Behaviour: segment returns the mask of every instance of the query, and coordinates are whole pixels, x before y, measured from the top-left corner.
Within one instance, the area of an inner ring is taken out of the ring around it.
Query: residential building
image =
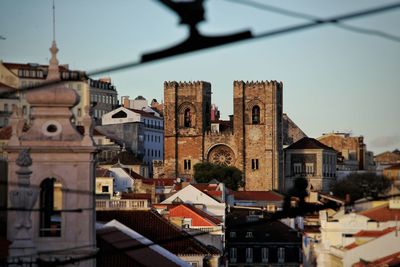
[[[284,149],[285,157],[285,178],[286,182],[285,189],[288,190],[293,187],[295,180],[300,177],[306,178],[308,181],[310,191],[319,191],[328,192],[330,183],[336,179],[336,172],[337,152],[332,148],[327,146],[315,139],[307,137],[305,137]]]
[[[198,240],[204,244],[213,246],[217,248],[223,252],[225,243],[224,237],[224,233],[223,222],[219,219],[212,216],[191,204],[183,204],[173,204],[168,207],[168,211],[163,213],[164,217],[174,224],[193,236]]]
[[[384,169],[383,170],[383,175],[390,179],[392,182],[399,183],[400,181],[400,163],[398,163]]]
[[[334,149],[338,152],[338,162],[337,169],[340,171],[357,171],[361,170],[371,171],[375,169],[375,166],[371,166],[372,162],[372,152],[368,153],[366,145],[364,142],[364,136],[352,136],[348,133],[331,132],[333,133],[324,134],[318,138],[318,141]]]
[[[302,241],[300,233],[279,221],[273,221],[262,216],[262,213],[257,214],[253,213],[249,215],[238,214],[238,210],[232,210],[227,219],[226,242],[226,248],[229,266],[301,266],[302,260],[302,251],[301,247]]]
[[[101,125],[101,119],[103,115],[111,111],[116,108],[117,108],[118,104],[118,99],[116,87],[111,83],[111,78],[107,77],[105,78],[101,78],[97,80],[89,79],[88,81],[90,88],[90,100],[92,108],[92,116],[94,119],[96,125]]]
[[[7,94],[2,95],[2,93],[11,92],[16,90],[16,88],[13,88],[4,84],[0,82],[0,129],[5,127],[8,126],[9,120],[9,118],[11,115],[14,107],[18,107],[19,103],[19,99],[17,96],[13,95],[5,95]]]
[[[222,183],[211,187],[207,184],[190,184],[173,194],[160,203],[163,204],[168,204],[189,203],[211,215],[225,222],[225,213],[226,205],[225,201],[224,192],[225,188]],[[214,190],[209,190],[205,188],[210,189],[214,187]]]
[[[378,174],[383,174],[383,170],[388,167],[390,167],[399,163],[400,163],[400,154],[398,151],[398,150],[391,151],[393,152],[388,151],[381,153],[375,156],[374,159],[376,166],[376,170]]]
[[[370,261],[399,251],[400,243],[398,236],[395,241],[393,236],[396,232],[388,229],[393,229],[397,226],[400,215],[400,200],[396,199],[391,199],[384,204],[363,211],[346,213],[342,210],[329,218],[326,211],[320,211],[321,233],[321,240],[315,247],[315,252],[317,256],[317,264],[323,266],[333,266],[335,263],[338,266],[350,266],[360,260],[360,258]],[[375,237],[383,236],[383,239],[378,239],[374,243],[367,242],[368,232],[373,232]],[[365,242],[365,247],[361,246],[355,250],[354,249]],[[386,233],[393,233],[386,236]]]
[[[19,99],[18,108],[22,109],[22,115],[26,122],[30,123],[31,119],[31,110],[29,102],[27,101],[25,92],[18,90],[35,86],[39,86],[46,81],[49,71],[49,65],[45,65],[34,63],[9,63],[0,61],[0,82],[10,87],[17,88],[16,95]],[[72,120],[75,125],[82,125],[83,119],[86,113],[86,109],[90,107],[89,96],[90,96],[89,89],[88,78],[84,71],[71,70],[68,65],[59,65],[57,60],[57,69],[55,74],[62,82],[62,86],[74,89],[74,90],[79,96],[79,101],[77,105],[72,108],[73,118]],[[57,47],[53,48],[58,51]]]
[[[125,148],[131,151],[140,158],[141,158],[146,165],[149,166],[150,173],[152,173],[152,161],[162,161],[164,154],[164,143],[163,118],[156,113],[149,113],[143,110],[129,109],[121,107],[103,115],[102,120],[102,125],[96,128],[108,137],[125,146]]]
[[[110,199],[113,197],[114,189],[114,180],[113,173],[110,171],[106,169],[98,167],[96,170],[96,199]]]
[[[154,98],[152,101],[152,106],[148,106],[148,101],[142,96],[140,95],[133,99],[133,100],[126,96],[121,97],[121,105],[126,108],[135,110],[139,110],[144,111],[148,113],[152,113],[156,115],[157,116],[162,116],[159,114],[161,114],[158,110],[158,109],[153,108],[153,106],[158,107],[157,102]]]
[[[242,171],[246,190],[255,191],[280,190],[283,184],[282,122],[282,83],[275,81],[250,82],[234,81],[233,86],[234,94],[233,98],[234,116],[226,131],[211,131],[211,84],[203,81],[187,82],[179,82],[173,81],[164,83],[165,152],[164,167],[166,177],[177,177],[192,178],[194,172],[193,167],[196,163],[207,162],[229,166],[234,166]]]
[[[103,162],[98,165],[104,168],[109,169],[113,167],[120,167],[128,170],[128,172],[134,172],[146,178],[150,177],[149,176],[149,173],[148,166],[144,164],[141,160],[130,152],[126,150],[122,149],[123,150],[116,155],[115,155],[111,160]]]

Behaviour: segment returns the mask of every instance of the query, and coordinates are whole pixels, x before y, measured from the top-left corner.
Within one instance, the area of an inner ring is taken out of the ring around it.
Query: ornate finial
[[[29,151],[28,149],[23,149],[19,154],[19,155],[16,161],[16,164],[21,167],[28,167],[32,165],[32,160],[30,156]]]
[[[53,1],[53,8],[52,6],[53,10],[53,40],[55,43],[55,5],[54,0]]]
[[[60,78],[59,67],[58,65],[59,63],[56,56],[59,50],[57,47],[55,39],[55,11],[54,0],[53,2],[53,38],[52,45],[50,49],[51,54],[51,58],[49,62],[50,63],[49,65],[48,74],[46,80],[59,80]]]

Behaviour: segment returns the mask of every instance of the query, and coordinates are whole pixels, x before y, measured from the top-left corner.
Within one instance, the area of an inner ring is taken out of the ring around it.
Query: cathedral
[[[165,153],[164,170],[166,177],[182,177],[189,178],[193,177],[195,163],[207,162],[236,167],[242,171],[245,184],[245,190],[250,191],[281,190],[283,185],[282,121],[282,95],[283,83],[275,81],[250,82],[234,81],[233,86],[234,93],[233,98],[234,113],[227,122],[220,119],[212,113],[211,96],[211,84],[203,81],[189,82],[164,82],[164,117],[165,129],[164,134],[165,142],[164,147]]]

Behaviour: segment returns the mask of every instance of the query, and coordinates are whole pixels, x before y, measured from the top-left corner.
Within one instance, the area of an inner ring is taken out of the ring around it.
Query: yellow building
[[[29,124],[31,116],[31,111],[29,103],[25,100],[25,93],[23,89],[41,85],[46,79],[48,72],[48,65],[44,65],[33,63],[8,63],[0,61],[0,82],[8,86],[16,89],[16,94],[20,99],[18,107],[22,110],[23,117]],[[82,71],[70,70],[68,65],[58,65],[61,82],[63,80],[63,86],[74,89],[79,94],[79,102],[72,110],[74,116],[73,121],[76,125],[82,125],[83,116],[85,113],[85,106],[90,107],[90,89],[87,75]]]

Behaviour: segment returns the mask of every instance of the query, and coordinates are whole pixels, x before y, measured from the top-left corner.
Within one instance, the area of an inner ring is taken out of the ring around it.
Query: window
[[[41,190],[40,193],[40,222],[39,235],[42,237],[61,237],[61,213],[60,211],[62,207],[62,197],[61,184],[56,182],[55,178],[45,178],[40,185]]]
[[[82,116],[81,109],[82,108],[78,108],[77,114],[79,118],[80,117]]]
[[[184,160],[184,170],[190,170],[191,168],[191,160]]]
[[[192,123],[191,122],[191,113],[190,108],[186,108],[184,112],[184,127],[191,127]]]
[[[4,106],[4,111],[6,111],[7,113],[8,109],[8,103],[5,103]]]
[[[236,263],[237,259],[237,248],[230,248],[230,254],[229,252],[230,256],[229,254],[230,260],[230,262],[235,263]]]
[[[294,174],[301,174],[302,170],[302,164],[300,163],[295,163],[294,165],[293,163]]]
[[[230,238],[236,238],[236,232],[230,232]]]
[[[27,108],[24,104],[23,109],[23,113],[22,111],[23,115],[27,115]]]
[[[246,248],[246,263],[252,263],[253,261],[253,248]]]
[[[246,236],[244,237],[249,238],[253,238],[253,233],[251,232],[246,232]]]
[[[252,170],[258,170],[259,168],[259,163],[258,159],[252,159]]]
[[[314,164],[312,163],[306,163],[306,173],[309,174],[314,174]]]
[[[263,263],[267,263],[268,261],[268,255],[269,253],[268,248],[263,247],[261,250],[262,261]]]
[[[260,109],[258,105],[255,105],[252,109],[252,124],[260,124]]]
[[[278,263],[284,263],[285,261],[285,248],[278,248]]]
[[[102,186],[102,192],[104,193],[108,193],[109,191],[109,186]]]

